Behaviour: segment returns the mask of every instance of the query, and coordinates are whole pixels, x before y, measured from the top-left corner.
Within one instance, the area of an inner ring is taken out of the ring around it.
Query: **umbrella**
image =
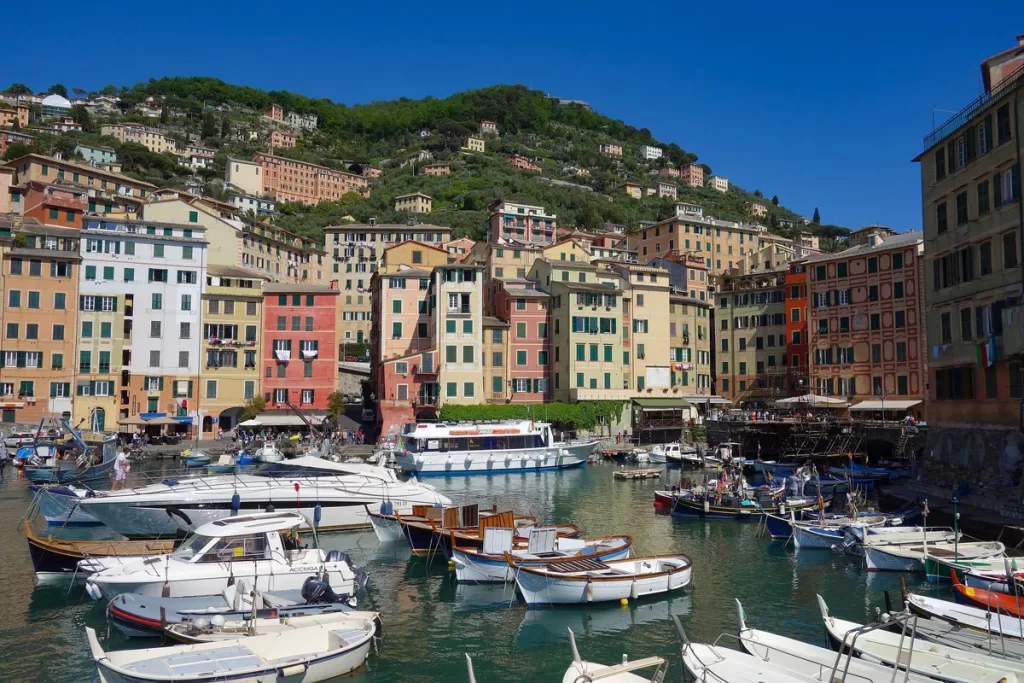
[[[262,423],[254,418],[247,420],[242,422],[237,425],[240,427],[254,427],[261,426]]]
[[[158,417],[145,422],[146,425],[163,426],[172,425],[176,425],[180,422],[167,417]]]
[[[152,424],[148,422],[139,415],[135,415],[119,420],[119,424],[124,426],[135,425],[139,425]]]

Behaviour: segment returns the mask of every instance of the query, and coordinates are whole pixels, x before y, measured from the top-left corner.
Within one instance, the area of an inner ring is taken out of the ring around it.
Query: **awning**
[[[633,399],[633,403],[642,408],[643,412],[654,411],[682,410],[691,406],[690,402],[682,398],[641,398],[637,399]]]
[[[892,410],[897,411],[902,410],[906,410],[921,403],[921,400],[867,400],[850,407],[850,411],[888,411]]]
[[[805,395],[781,399],[774,402],[777,405],[785,405],[803,404],[822,407],[839,407],[846,406],[847,402],[842,399],[818,395],[811,393]]]
[[[179,424],[175,419],[167,417],[159,417],[147,421],[142,424],[149,426],[166,426]]]
[[[701,405],[709,403],[712,405],[730,405],[733,403],[729,399],[719,396],[687,395],[685,398],[693,404]]]
[[[262,423],[256,419],[249,419],[238,424],[239,427],[256,427],[261,426]]]
[[[193,416],[176,416],[171,419],[175,422],[179,424],[193,424]]]
[[[316,358],[319,353],[315,350],[302,350],[302,355],[304,360],[311,360]]]
[[[120,419],[119,422],[120,425],[143,425],[148,423],[140,415],[136,415]]]
[[[286,362],[290,361],[291,356],[291,352],[288,350],[276,350],[275,355],[278,361]]]
[[[256,415],[255,420],[262,426],[291,426],[300,427],[306,424],[299,416],[291,414],[264,414]],[[323,416],[308,415],[307,418],[312,424],[318,424],[323,421]]]

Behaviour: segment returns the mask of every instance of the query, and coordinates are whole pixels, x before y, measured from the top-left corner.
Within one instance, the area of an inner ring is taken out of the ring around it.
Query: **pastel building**
[[[614,158],[622,158],[623,152],[621,145],[609,144],[598,144],[598,152],[603,155]]]
[[[491,385],[487,388],[490,400],[528,403],[550,401],[551,339],[550,294],[540,289],[534,281],[521,279],[498,279],[492,307],[495,318],[507,324],[507,351],[505,355],[508,384],[500,385],[493,377],[505,377],[500,364],[495,363],[499,357],[486,358],[492,376]]]
[[[494,241],[501,239],[545,245],[554,242],[557,223],[555,215],[548,215],[542,206],[527,205],[510,202],[496,202],[488,207],[491,213],[489,220],[489,240]]]
[[[430,213],[432,210],[432,198],[424,193],[412,193],[412,194],[397,196],[394,201],[394,207],[395,211],[414,213]]]
[[[688,164],[680,167],[679,172],[680,181],[691,187],[698,188],[704,187],[704,171],[703,167],[695,164]]]
[[[542,171],[542,167],[524,156],[516,154],[514,154],[507,157],[506,160],[513,168],[533,172],[538,172]]]
[[[485,140],[479,137],[471,136],[467,138],[467,140],[465,148],[473,152],[484,153],[486,144]]]
[[[49,225],[73,228],[80,228],[82,224],[82,217],[90,203],[86,191],[73,186],[57,185],[48,185],[35,181],[30,181],[18,189],[19,205],[16,209],[21,215],[34,218]]]
[[[159,130],[135,124],[110,124],[101,126],[101,134],[105,136],[111,136],[121,143],[134,143],[139,144],[156,153],[172,152],[176,151],[177,143],[172,139],[167,137],[165,133]]]
[[[13,106],[9,106],[5,103],[0,105],[0,127],[11,128],[15,127],[22,128],[26,128],[29,124],[30,108],[28,105],[20,104]]]
[[[274,201],[269,199],[263,198],[258,196],[229,192],[228,197],[228,202],[234,206],[240,211],[245,212],[250,212],[254,215],[259,216],[272,216],[276,214],[275,209],[276,205]]]
[[[270,133],[268,139],[268,145],[271,150],[281,148],[289,149],[296,147],[297,137],[295,134],[274,129]]]
[[[483,385],[482,329],[483,317],[483,267],[463,264],[449,264],[434,268],[428,295],[436,302],[432,314],[439,359],[438,387],[440,403],[479,404],[485,401],[485,389]]]
[[[786,293],[786,333],[788,364],[790,379],[790,392],[794,395],[802,395],[813,389],[810,374],[810,344],[808,274],[807,265],[802,260],[789,263],[785,279]]]
[[[725,176],[713,175],[708,178],[707,185],[710,188],[723,193],[728,191],[729,187],[729,181]]]
[[[262,165],[249,161],[232,158],[228,158],[225,165],[225,182],[230,188],[234,188],[249,196],[262,196],[264,189]]]
[[[663,155],[663,150],[659,147],[647,145],[642,145],[640,149],[641,157],[645,160],[653,160],[660,159]]]
[[[710,274],[724,274],[737,267],[745,255],[764,246],[765,240],[758,227],[705,217],[701,208],[696,205],[680,203],[676,205],[676,216],[642,228],[628,235],[627,240],[629,250],[636,251],[640,262],[644,263],[673,251],[704,259]]]
[[[86,212],[99,213],[138,214],[141,206],[157,189],[155,185],[126,176],[83,164],[56,159],[39,154],[31,154],[9,161],[4,166],[15,170],[15,185],[24,186],[33,181],[48,185],[58,182],[62,186],[85,190],[87,194]]]
[[[352,192],[369,197],[368,179],[362,176],[309,163],[261,153],[254,156],[253,162],[262,167],[263,185],[260,191],[249,193],[270,197],[278,201],[288,201],[311,205],[324,201],[338,200],[345,194]]]
[[[77,156],[81,156],[87,163],[94,164],[100,164],[113,163],[117,162],[117,156],[116,151],[109,147],[89,145],[78,143],[75,148],[74,153]]]
[[[302,410],[327,412],[329,395],[337,390],[337,352],[336,333],[337,289],[318,285],[288,284],[268,284],[263,289],[263,319],[261,364],[263,369],[262,390],[268,409],[288,410],[288,403]]]

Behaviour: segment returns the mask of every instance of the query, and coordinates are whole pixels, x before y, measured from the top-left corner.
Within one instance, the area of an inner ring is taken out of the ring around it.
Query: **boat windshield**
[[[192,534],[186,538],[178,548],[172,553],[172,557],[184,561],[189,561],[203,550],[214,538],[197,534]]]
[[[483,450],[494,451],[542,448],[546,445],[542,434],[527,434],[525,435],[484,435],[463,437],[433,438],[415,438],[405,437],[404,442],[407,450],[414,452],[478,451]]]
[[[265,466],[253,474],[257,476],[270,477],[335,477],[356,474],[359,472],[349,470],[335,463],[331,463],[332,468],[322,468],[291,464],[287,460]]]

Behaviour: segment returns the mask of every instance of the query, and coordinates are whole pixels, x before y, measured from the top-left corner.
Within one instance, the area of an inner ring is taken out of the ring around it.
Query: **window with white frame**
[[[531,381],[532,380],[528,379],[517,378],[513,380],[514,388],[514,392],[531,392]]]
[[[284,403],[287,399],[287,389],[275,389],[274,392],[273,399],[274,403]]]
[[[17,366],[17,352],[13,351],[4,352],[4,366],[8,368],[12,368]]]
[[[14,384],[11,382],[4,382],[0,384],[0,395],[5,396],[14,396]]]
[[[85,311],[92,311],[96,310],[96,297],[92,296],[83,296],[82,301],[82,309]]]
[[[37,368],[41,367],[41,352],[26,352],[25,357],[25,368]]]
[[[113,381],[95,381],[93,387],[95,396],[109,396],[113,394]]]
[[[146,391],[160,391],[160,377],[147,377],[146,380]]]
[[[105,312],[111,312],[115,310],[116,297],[104,296],[100,297],[101,305],[101,310]]]
[[[301,393],[301,404],[313,404],[314,391],[311,389],[303,389]]]

